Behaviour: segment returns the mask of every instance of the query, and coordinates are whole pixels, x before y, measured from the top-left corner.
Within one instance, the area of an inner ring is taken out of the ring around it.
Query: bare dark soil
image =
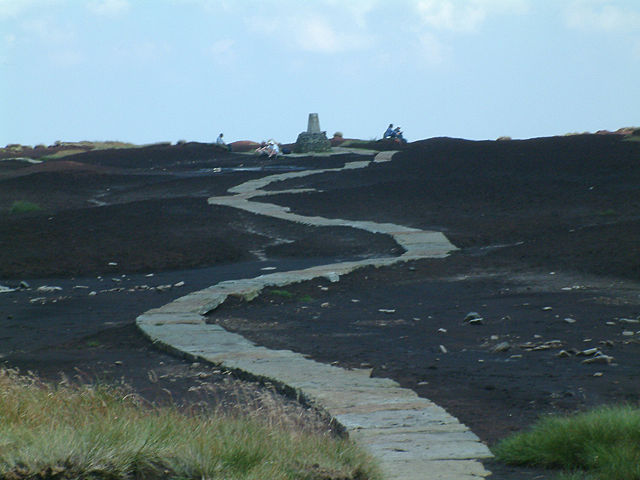
[[[361,170],[319,174],[274,184],[268,189],[317,188],[317,193],[270,196],[262,200],[285,205],[298,213],[394,223],[444,232],[459,250],[447,258],[399,264],[391,268],[359,270],[336,283],[314,281],[288,287],[289,296],[269,292],[249,304],[231,300],[209,318],[268,346],[297,350],[319,360],[355,368],[370,368],[374,376],[390,377],[447,408],[489,444],[530,425],[540,414],[573,412],[605,403],[638,403],[640,355],[640,215],[640,143],[624,141],[621,135],[583,135],[491,143],[437,138],[409,144],[390,161]],[[290,268],[297,262],[320,263],[329,259],[398,254],[398,247],[388,239],[348,229],[319,229],[271,220],[207,204],[205,199],[243,181],[288,169],[335,167],[358,156],[270,160],[225,153],[208,144],[185,145],[87,153],[38,165],[0,160],[0,284],[13,287],[26,278],[32,289],[0,294],[0,321],[3,326],[2,354],[7,365],[39,370],[46,378],[57,378],[60,371],[85,378],[124,379],[159,402],[167,388],[173,397],[188,400],[202,383],[221,385],[228,376],[212,367],[196,367],[152,349],[131,327],[136,314],[229,276],[257,275],[262,265]],[[497,479],[541,478],[542,472],[491,465]],[[16,199],[36,202],[42,210],[24,214],[8,212]],[[186,285],[163,291],[135,290],[141,284],[175,283],[186,278]],[[578,354],[593,347],[610,357],[610,363],[583,364],[591,356]],[[62,292],[38,293],[36,287],[63,284]],[[484,317],[476,326],[463,321],[470,311]],[[72,286],[81,283],[98,292],[93,298]],[[152,371],[168,377],[154,383]]]

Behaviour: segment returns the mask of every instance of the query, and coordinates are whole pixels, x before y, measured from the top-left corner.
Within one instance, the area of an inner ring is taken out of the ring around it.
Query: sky
[[[401,126],[408,141],[442,136],[472,139],[528,138],[640,125],[640,0],[629,0],[201,0],[0,0],[0,144],[50,144],[56,141],[123,141],[141,144],[179,140],[211,142],[223,131],[227,141],[241,140],[293,142],[307,126],[308,113],[318,113],[321,127],[330,136],[341,131],[346,138],[379,139],[389,123]]]

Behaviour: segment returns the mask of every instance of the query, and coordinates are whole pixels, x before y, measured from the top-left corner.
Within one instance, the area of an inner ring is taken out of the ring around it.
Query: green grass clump
[[[369,458],[347,440],[274,426],[278,419],[258,420],[254,418],[200,412],[184,413],[175,408],[146,406],[137,396],[104,386],[75,387],[43,384],[33,377],[22,377],[11,371],[0,370],[0,478],[15,480],[34,478],[129,480],[134,479],[315,479],[318,472],[335,472],[341,478],[379,478]]]
[[[513,435],[500,442],[493,450],[498,460],[508,464],[562,469],[566,471],[559,477],[568,480],[586,479],[611,480],[640,480],[640,409],[629,406],[609,406],[571,416],[542,418],[530,431]]]
[[[26,201],[14,201],[9,209],[10,213],[15,214],[35,212],[42,210],[42,208],[37,204],[32,202]]]
[[[272,295],[289,299],[293,298],[294,294],[288,290],[284,290],[274,289],[268,292]]]

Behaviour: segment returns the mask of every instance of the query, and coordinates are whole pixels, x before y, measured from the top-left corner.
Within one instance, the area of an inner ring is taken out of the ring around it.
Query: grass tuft
[[[34,376],[20,376],[14,371],[0,369],[0,478],[14,480],[33,478],[79,479],[84,478],[121,480],[136,479],[289,479],[314,478],[310,473],[316,467],[339,474],[339,478],[379,478],[370,458],[347,440],[276,426],[274,420],[261,421],[256,418],[199,412],[187,414],[172,407],[146,406],[137,396],[106,386],[73,387],[62,384],[54,386],[42,383]]]
[[[571,479],[630,480],[640,480],[640,409],[629,406],[609,406],[571,416],[543,418],[536,423],[530,431],[514,435],[500,442],[494,449],[494,453],[499,461],[509,464],[561,469],[565,470],[561,478]]]

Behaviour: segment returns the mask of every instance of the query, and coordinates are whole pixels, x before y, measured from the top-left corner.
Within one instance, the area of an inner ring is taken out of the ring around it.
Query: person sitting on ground
[[[396,142],[403,143],[407,143],[407,141],[408,140],[404,139],[403,134],[399,126],[394,129],[394,134],[393,138],[394,138]]]
[[[278,144],[274,140],[270,140],[268,144],[268,152],[269,158],[273,157],[273,156],[277,157],[280,153],[280,150]]]
[[[385,132],[383,136],[383,139],[392,138],[394,138],[395,134],[394,133],[393,124],[389,124],[389,125]]]
[[[231,147],[227,145],[226,144],[223,138],[223,133],[220,133],[218,137],[217,136],[216,144],[225,148],[230,151],[231,151]]]

